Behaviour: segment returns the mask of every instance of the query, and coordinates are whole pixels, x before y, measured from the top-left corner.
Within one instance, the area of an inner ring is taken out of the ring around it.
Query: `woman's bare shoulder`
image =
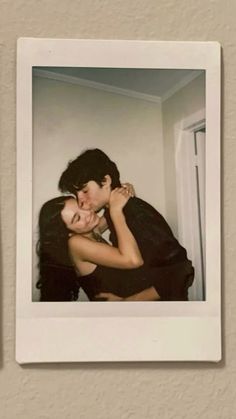
[[[70,236],[68,241],[68,245],[70,249],[72,249],[76,247],[81,246],[88,244],[89,241],[90,243],[90,239],[87,238],[83,236],[78,234],[73,234],[75,235]]]

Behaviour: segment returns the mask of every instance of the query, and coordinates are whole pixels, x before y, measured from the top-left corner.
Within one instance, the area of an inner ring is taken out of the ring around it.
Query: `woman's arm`
[[[75,265],[79,268],[82,262],[89,262],[94,264],[123,269],[137,268],[143,264],[143,260],[136,242],[126,223],[122,209],[129,199],[129,194],[122,188],[117,188],[111,192],[109,204],[110,213],[118,238],[118,249],[107,244],[95,242],[89,238],[78,235],[73,236],[70,238],[68,243],[70,252]]]
[[[103,216],[101,216],[100,219],[98,226],[97,225],[96,229],[98,232],[98,233],[102,234],[108,229],[108,225],[105,217]],[[122,188],[123,188],[128,191],[128,192],[131,197],[135,196],[135,192],[134,187],[133,185],[127,182],[126,183],[122,183]]]

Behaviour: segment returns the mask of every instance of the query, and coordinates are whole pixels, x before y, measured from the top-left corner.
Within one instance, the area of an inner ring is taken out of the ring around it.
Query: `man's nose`
[[[85,198],[83,193],[77,192],[77,194],[78,204],[79,208],[87,210],[88,209],[90,209],[90,207],[88,203],[86,202],[86,198]]]
[[[79,206],[81,206],[83,204],[84,200],[84,195],[82,191],[78,191],[77,194],[77,198]]]
[[[86,207],[88,207],[86,203],[81,199],[78,200],[78,205],[80,209],[86,209],[84,210],[89,209]]]

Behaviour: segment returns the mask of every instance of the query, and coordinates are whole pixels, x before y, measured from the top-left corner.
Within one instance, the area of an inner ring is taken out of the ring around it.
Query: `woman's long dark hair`
[[[77,275],[71,262],[68,251],[68,237],[70,232],[63,221],[61,216],[61,212],[64,207],[66,200],[71,199],[71,196],[61,196],[46,202],[41,208],[39,218],[39,238],[37,246],[37,252],[39,259],[39,279],[36,286],[40,291],[40,301],[74,301],[78,299],[78,292],[79,288]]]

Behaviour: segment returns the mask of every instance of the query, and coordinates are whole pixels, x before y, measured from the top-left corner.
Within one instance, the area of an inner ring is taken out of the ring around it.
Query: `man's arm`
[[[102,298],[106,299],[106,301],[114,302],[115,301],[156,301],[160,300],[160,296],[159,295],[154,287],[150,287],[138,293],[137,293],[125,298],[123,298],[111,293],[101,293],[96,296],[98,298]]]
[[[132,295],[126,298],[123,298],[122,301],[153,301],[160,300],[160,297],[155,288],[153,286],[151,287],[146,289],[138,293]]]

